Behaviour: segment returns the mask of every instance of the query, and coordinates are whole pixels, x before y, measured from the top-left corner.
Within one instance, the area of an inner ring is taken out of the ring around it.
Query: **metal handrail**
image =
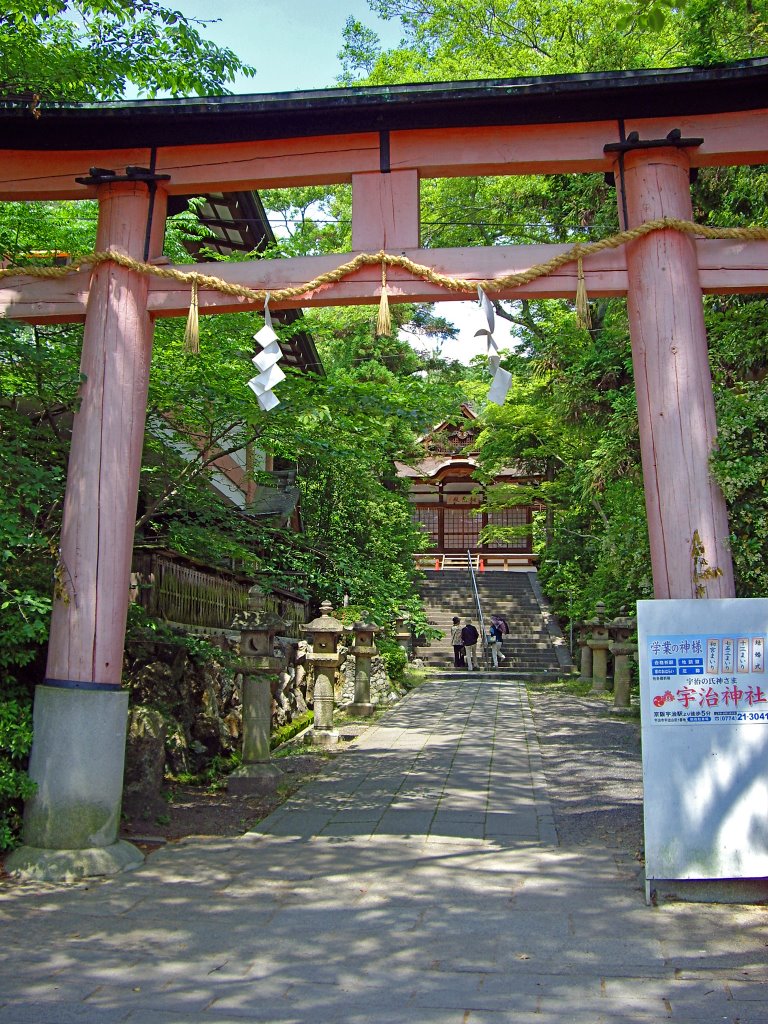
[[[487,640],[482,610],[472,558],[471,552],[468,548],[467,553],[467,562],[478,619],[480,629],[481,647],[484,662],[487,668]]]

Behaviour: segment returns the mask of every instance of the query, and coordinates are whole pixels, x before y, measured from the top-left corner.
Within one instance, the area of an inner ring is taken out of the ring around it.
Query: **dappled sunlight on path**
[[[632,853],[602,846],[559,848],[526,694],[513,681],[474,679],[425,685],[388,713],[330,767],[254,831],[236,840],[185,840],[154,853],[141,870],[107,881],[67,887],[4,885],[0,907],[6,949],[0,965],[0,1024],[113,1024],[231,1024],[251,1020],[267,1024],[358,1024],[523,1022],[585,1024],[613,1021],[756,1021],[768,1019],[767,922],[762,908],[676,904],[657,909],[643,903],[641,870]]]

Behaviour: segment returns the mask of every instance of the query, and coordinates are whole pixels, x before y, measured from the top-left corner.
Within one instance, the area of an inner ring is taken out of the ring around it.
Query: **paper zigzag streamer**
[[[483,288],[478,284],[478,296],[481,309],[485,316],[487,327],[475,331],[475,337],[486,336],[489,371],[493,378],[487,399],[496,404],[503,405],[511,384],[512,374],[501,366],[498,347],[493,336],[495,325],[495,313],[493,305]]]
[[[264,305],[265,324],[254,337],[263,350],[254,357],[252,361],[260,373],[248,381],[248,385],[253,391],[262,410],[268,411],[279,405],[279,400],[271,390],[285,378],[285,374],[277,364],[282,355],[278,337],[272,326],[272,320],[269,304],[270,296],[267,292]]]

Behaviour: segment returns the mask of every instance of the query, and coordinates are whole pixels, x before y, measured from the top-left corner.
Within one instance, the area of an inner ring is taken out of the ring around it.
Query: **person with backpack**
[[[488,638],[488,645],[492,658],[494,668],[499,668],[499,661],[507,660],[502,652],[503,633],[501,623],[505,620],[500,620],[494,616],[491,621]]]
[[[479,670],[479,665],[473,665],[473,659],[476,660],[476,646],[480,635],[470,619],[467,619],[465,625],[461,631],[461,638],[465,648],[467,668],[468,671]]]

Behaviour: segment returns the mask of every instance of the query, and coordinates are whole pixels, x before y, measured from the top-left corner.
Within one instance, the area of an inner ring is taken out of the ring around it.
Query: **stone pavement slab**
[[[0,960],[0,1024],[383,1024],[613,1024],[618,1022],[768,1024],[768,917],[761,907],[678,904],[645,906],[641,866],[627,853],[601,845],[568,849],[559,846],[526,693],[518,684],[473,674],[471,679],[424,685],[381,719],[317,780],[240,840],[188,840],[161,848],[135,873],[72,886],[2,883],[0,895],[3,956]]]

